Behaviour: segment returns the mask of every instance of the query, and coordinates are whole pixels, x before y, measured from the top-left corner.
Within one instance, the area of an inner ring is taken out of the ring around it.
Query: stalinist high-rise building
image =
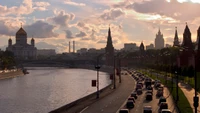
[[[106,65],[111,66],[115,65],[114,64],[114,48],[112,42],[111,31],[109,26],[107,41],[107,44],[105,49],[106,53],[105,52],[106,56]]]
[[[158,34],[156,34],[155,43],[155,49],[160,49],[164,48],[164,42],[163,33],[162,35],[159,28]]]
[[[37,49],[35,46],[35,41],[32,37],[31,42],[31,44],[27,44],[27,34],[25,30],[22,27],[17,31],[16,36],[16,42],[17,43],[13,44],[12,43],[11,37],[8,41],[8,48],[7,46],[6,50],[13,52],[14,56],[19,59],[36,59]]]

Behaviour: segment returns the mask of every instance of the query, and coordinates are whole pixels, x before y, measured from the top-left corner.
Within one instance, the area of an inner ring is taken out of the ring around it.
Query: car
[[[162,108],[161,113],[173,113],[168,109],[163,109]]]
[[[126,108],[130,109],[134,108],[134,102],[131,100],[127,100],[126,104]]]
[[[137,99],[137,94],[138,93],[135,92],[131,93],[131,97],[135,97],[133,98]]]
[[[141,95],[143,93],[142,90],[143,89],[138,89],[137,92],[138,95]]]
[[[152,90],[153,92],[153,87],[149,86],[148,85],[147,90]]]
[[[146,100],[152,100],[152,98],[153,98],[151,93],[147,93],[146,96]]]
[[[162,96],[163,97],[160,97],[158,105],[160,105],[161,102],[166,102],[166,98]]]
[[[128,100],[132,100],[135,104],[135,98],[133,97],[129,97]]]
[[[159,90],[163,91],[164,89],[164,87],[163,86],[159,86],[158,89]]]
[[[152,113],[152,107],[150,106],[144,106],[143,111],[143,113]]]
[[[147,95],[147,93],[151,93],[153,96],[153,91],[151,90],[147,90],[146,93]]]
[[[120,108],[119,113],[129,113],[129,110],[127,109],[121,109]]]
[[[136,87],[136,92],[138,89],[142,89],[142,88],[141,84],[137,84]]]
[[[168,109],[168,104],[165,102],[161,102],[159,106],[158,112],[161,113],[162,109]]]
[[[163,91],[157,91],[156,96],[159,97],[163,96]]]

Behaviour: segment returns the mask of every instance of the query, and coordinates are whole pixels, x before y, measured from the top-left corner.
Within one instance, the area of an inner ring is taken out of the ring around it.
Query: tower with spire
[[[186,22],[186,26],[184,30],[183,37],[183,41],[181,45],[181,46],[183,49],[180,55],[180,66],[185,66],[187,67],[192,66],[194,67],[195,58],[195,54],[194,52],[192,43],[191,38],[191,33],[189,28]]]
[[[180,44],[177,31],[177,26],[175,29],[175,35],[173,44],[174,48],[175,46],[179,47],[180,45]]]
[[[164,40],[163,35],[160,30],[160,27],[159,30],[157,34],[156,33],[155,44],[155,49],[160,49],[164,48]]]
[[[186,26],[183,34],[183,38],[182,47],[189,49],[193,49],[193,47],[191,37],[191,33],[189,28],[186,22]]]
[[[106,56],[106,65],[111,66],[113,66],[114,60],[114,47],[113,47],[111,34],[110,25],[109,27],[108,34],[106,48],[105,46],[105,50],[106,54],[105,52]]]
[[[140,48],[140,52],[143,53],[144,51],[144,46],[143,41],[142,41],[139,48]]]

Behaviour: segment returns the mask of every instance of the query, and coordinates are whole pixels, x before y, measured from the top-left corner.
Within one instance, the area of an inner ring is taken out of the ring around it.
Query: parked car
[[[150,106],[144,106],[143,111],[143,113],[152,113],[152,107]]]
[[[135,92],[131,93],[131,97],[135,97],[133,98],[137,99],[137,94],[138,93]]]
[[[127,109],[121,109],[120,108],[119,113],[129,113],[129,110]]]
[[[152,98],[153,98],[151,93],[147,93],[146,96],[146,100],[152,100]]]
[[[161,113],[162,109],[168,109],[168,104],[165,102],[161,102],[159,106],[158,112]]]
[[[127,100],[126,104],[126,108],[130,109],[133,108],[134,108],[134,102],[131,100]]]

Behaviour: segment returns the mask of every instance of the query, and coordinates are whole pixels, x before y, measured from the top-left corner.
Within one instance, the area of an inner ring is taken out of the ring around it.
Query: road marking
[[[90,106],[85,107],[82,111],[79,112],[82,113]]]

